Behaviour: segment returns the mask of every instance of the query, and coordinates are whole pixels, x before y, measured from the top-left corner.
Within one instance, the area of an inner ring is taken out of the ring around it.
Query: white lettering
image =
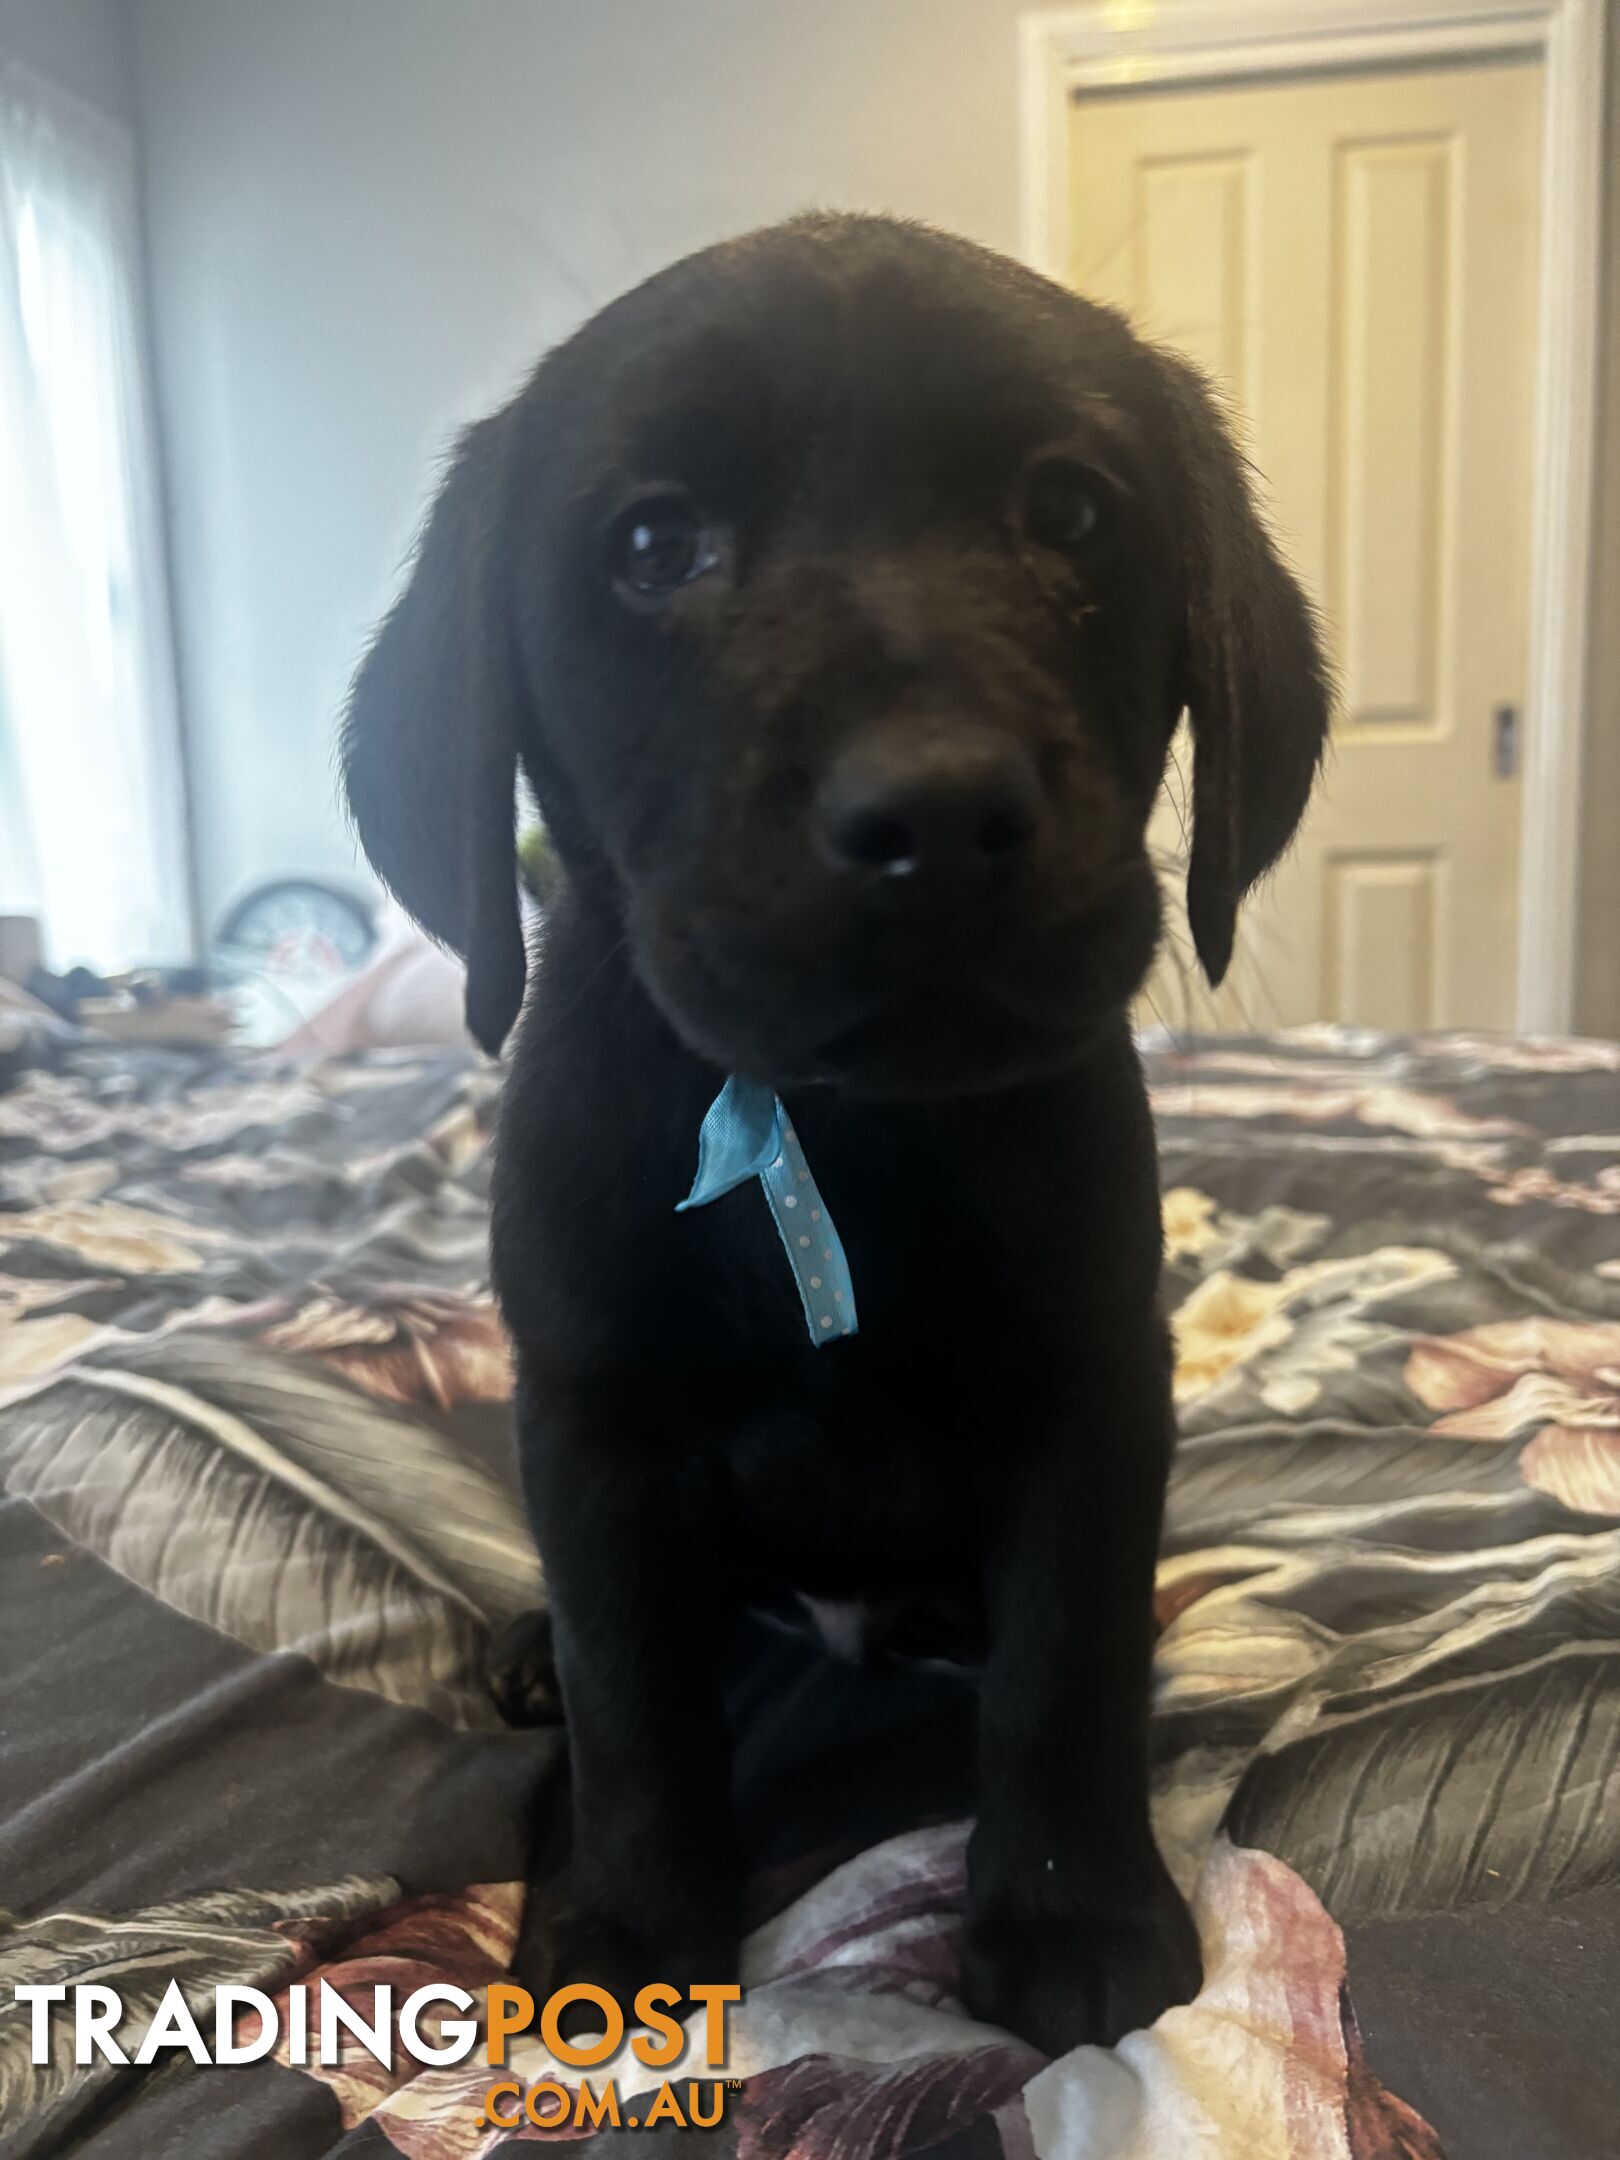
[[[419,2024],[422,2011],[431,2004],[444,2003],[464,2012],[473,2009],[474,1997],[461,1988],[441,1983],[420,1987],[405,2000],[400,2013],[401,2036],[407,2052],[417,2061],[427,2065],[455,2064],[465,2060],[479,2037],[477,2021],[469,2018],[442,2018],[437,2021],[440,2045],[423,2038]]]
[[[320,2033],[318,2063],[324,2067],[336,2066],[343,2058],[337,2030],[340,2023],[384,2068],[393,2069],[393,2050],[387,2028],[391,2020],[392,1988],[386,1984],[374,1989],[373,2016],[369,2024],[345,1999],[340,1992],[324,1981],[319,1984],[320,2000]]]
[[[113,2036],[123,2016],[122,2000],[113,1989],[97,1984],[85,1984],[74,1988],[75,2042],[75,2063],[82,2066],[92,2062],[92,2046],[104,2060],[121,2065],[128,2064],[128,2056]]]
[[[31,2063],[36,2066],[47,2064],[49,2060],[49,2006],[66,1998],[66,1985],[25,1984],[14,1987],[14,1999],[20,2003],[27,2003],[31,2010]]]
[[[207,2048],[177,1980],[171,1980],[134,2058],[138,2065],[151,2064],[159,2047],[183,2047],[195,2062],[206,2065],[210,2060]]]
[[[267,1994],[250,1985],[226,1985],[215,1990],[215,2019],[214,2062],[221,2064],[245,2063],[260,2059],[272,2051],[278,2038],[278,2021],[274,2002]],[[235,2036],[235,2021],[239,2009],[258,2012],[261,2030],[251,2038],[238,2042]]]
[[[307,1987],[302,1983],[294,1983],[289,1989],[289,2002],[287,2018],[289,2060],[293,2065],[306,2066],[308,2061],[308,2032]]]

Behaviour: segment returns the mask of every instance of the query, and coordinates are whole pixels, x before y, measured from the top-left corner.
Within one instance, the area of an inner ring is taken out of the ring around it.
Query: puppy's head
[[[669,269],[605,310],[545,360],[513,404],[465,436],[429,520],[407,585],[359,672],[343,737],[347,793],[378,872],[430,931],[467,956],[472,1031],[493,1047],[514,1020],[524,984],[513,853],[514,776],[523,769],[584,898],[617,918],[641,983],[682,1039],[715,1064],[777,1082],[834,1081],[864,1093],[927,1094],[1001,1085],[1070,1060],[1141,983],[1159,927],[1144,831],[1178,714],[1190,711],[1196,747],[1189,917],[1210,980],[1226,970],[1239,898],[1285,846],[1303,810],[1322,746],[1328,701],[1310,613],[1256,518],[1239,458],[1201,381],[1106,312],[971,244],[883,219],[812,218],[713,249]]]

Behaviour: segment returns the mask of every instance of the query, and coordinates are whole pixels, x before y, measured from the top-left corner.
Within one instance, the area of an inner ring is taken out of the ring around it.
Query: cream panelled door
[[[1161,965],[1151,1003],[1173,1025],[1269,1026],[1321,1017],[1392,1027],[1513,1025],[1520,801],[1515,738],[1526,676],[1541,104],[1540,64],[1519,59],[1184,91],[1114,92],[1077,98],[1071,118],[1075,285],[1205,366],[1240,415],[1280,542],[1322,609],[1342,697],[1326,781],[1293,855],[1245,911],[1229,988],[1211,1000],[1187,963]],[[1155,825],[1156,845],[1180,850],[1178,814],[1167,805]]]

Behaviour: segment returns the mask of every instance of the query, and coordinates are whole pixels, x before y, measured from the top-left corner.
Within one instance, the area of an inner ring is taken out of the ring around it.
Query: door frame
[[[1544,114],[1528,672],[1521,830],[1517,1023],[1525,1033],[1568,1031],[1573,1017],[1588,626],[1596,460],[1601,295],[1604,0],[1101,0],[1101,4],[1038,9],[1020,16],[1020,236],[1024,260],[1060,281],[1067,281],[1072,233],[1067,111],[1075,92],[1255,78],[1323,69],[1375,68],[1392,62],[1518,53],[1544,62]]]

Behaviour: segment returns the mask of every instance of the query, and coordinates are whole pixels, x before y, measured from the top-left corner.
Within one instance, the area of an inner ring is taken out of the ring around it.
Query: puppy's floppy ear
[[[341,757],[348,804],[366,853],[385,884],[430,934],[468,962],[467,1021],[474,1038],[493,1055],[511,1027],[521,1004],[527,967],[519,913],[515,840],[515,791],[521,682],[502,573],[509,408],[464,433],[421,535],[405,586],[383,623],[354,680],[342,731]]]
[[[1281,855],[1303,814],[1326,742],[1331,695],[1312,608],[1278,555],[1253,500],[1245,465],[1213,394],[1199,373],[1175,356],[1161,352],[1181,487],[1180,517],[1185,564],[1186,620],[1183,695],[1194,735],[1193,844],[1188,881],[1188,916],[1199,959],[1212,987],[1223,979],[1231,957],[1237,909],[1243,894]]]

